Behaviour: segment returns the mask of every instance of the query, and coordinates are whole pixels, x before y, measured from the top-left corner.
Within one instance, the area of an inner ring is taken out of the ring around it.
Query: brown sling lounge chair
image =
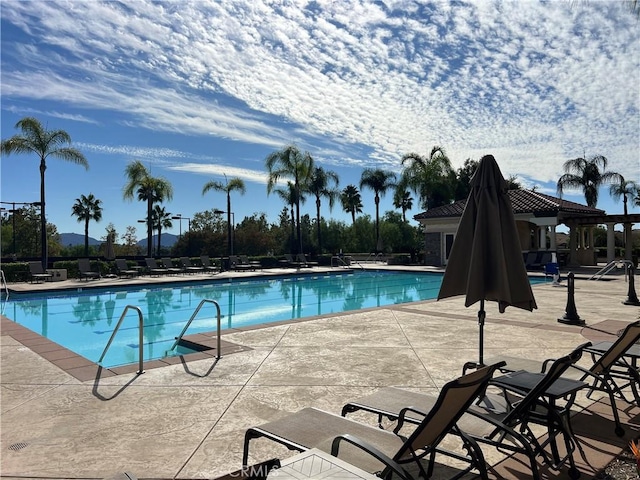
[[[491,393],[482,397],[480,402],[471,406],[458,423],[459,430],[482,444],[490,445],[501,450],[523,453],[529,460],[532,472],[531,479],[541,479],[536,458],[539,454],[545,463],[555,470],[559,470],[565,463],[569,462],[569,474],[573,479],[579,476],[573,457],[573,452],[577,446],[569,421],[570,407],[577,391],[588,386],[585,382],[560,378],[563,373],[579,360],[584,349],[590,345],[589,343],[580,346],[568,355],[553,361],[546,373],[513,372],[489,382],[503,392],[499,395]],[[403,407],[413,405],[414,416],[405,417],[404,422],[419,423],[423,418],[418,412],[428,412],[435,401],[435,397],[405,390],[389,387],[344,405],[343,415],[357,411],[364,411],[377,414],[380,423],[384,417],[394,420],[398,419]],[[529,426],[534,424],[547,427],[548,438],[540,442]],[[557,439],[560,435],[563,439],[567,454],[561,459],[558,451]],[[557,405],[558,395],[566,391],[567,395],[563,405]],[[551,456],[544,450],[550,445]],[[504,361],[496,365],[503,370]]]
[[[405,480],[416,478],[405,469],[410,463],[419,470],[422,477],[429,478],[433,472],[436,452],[468,462],[469,466],[453,478],[458,478],[475,468],[485,480],[487,475],[484,457],[476,442],[462,432],[457,431],[469,456],[440,449],[439,445],[446,435],[457,428],[455,424],[469,407],[485,390],[497,366],[486,366],[446,384],[430,411],[426,414],[407,438],[393,433],[327,412],[313,408],[307,408],[261,426],[249,428],[245,435],[243,465],[247,465],[249,454],[249,442],[253,439],[263,437],[284,445],[291,449],[302,451],[312,448],[319,448],[366,471],[375,472],[384,478],[394,474]],[[411,407],[400,412],[396,433],[402,429],[406,415],[411,415]],[[428,463],[426,469],[422,459]]]

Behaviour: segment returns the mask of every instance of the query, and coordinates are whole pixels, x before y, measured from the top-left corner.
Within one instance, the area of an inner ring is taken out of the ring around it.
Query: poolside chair
[[[163,258],[162,259],[162,264],[164,268],[166,268],[169,274],[175,274],[182,273],[184,269],[175,266],[171,258],[167,257]]]
[[[299,268],[299,262],[295,259],[294,258],[292,254],[284,254],[284,259],[279,260],[280,265],[284,267],[295,267]]]
[[[312,448],[319,448],[365,471],[374,472],[385,478],[393,473],[403,479],[416,478],[404,468],[411,463],[416,467],[423,478],[429,478],[433,472],[436,454],[439,453],[466,461],[469,465],[458,477],[474,469],[478,470],[482,478],[487,478],[486,464],[482,453],[475,440],[458,431],[469,457],[440,449],[439,445],[446,435],[453,430],[457,430],[456,423],[467,409],[485,390],[496,366],[486,366],[444,385],[439,396],[431,409],[406,438],[400,435],[314,408],[307,408],[261,426],[249,428],[245,433],[243,465],[247,465],[250,441],[262,437],[284,445],[290,449],[302,451]],[[398,426],[395,431],[399,432],[404,424],[405,415],[411,415],[412,409],[407,407],[399,416]],[[427,460],[426,470],[422,460]]]
[[[53,274],[47,272],[42,268],[42,264],[38,261],[30,261],[29,264],[31,283],[35,282],[46,281],[52,278]]]
[[[229,269],[231,270],[242,271],[251,270],[255,269],[248,263],[244,263],[239,256],[233,255],[229,255]]]
[[[217,273],[220,272],[220,268],[212,261],[211,260],[209,256],[205,255],[201,255],[200,258],[202,266],[203,267],[205,271],[213,272]]]
[[[297,256],[297,260],[300,264],[301,265],[305,267],[309,267],[318,266],[318,262],[315,262],[307,261],[306,257],[304,253],[299,253]]]
[[[239,258],[242,265],[246,265],[252,270],[261,269],[262,267],[261,263],[259,261],[249,260],[248,256],[246,255],[239,255]]]
[[[115,264],[117,272],[119,277],[134,277],[138,275],[138,271],[129,267],[125,259],[115,259]]]
[[[95,271],[91,270],[90,261],[88,258],[79,258],[78,261],[79,274],[81,279],[84,278],[88,280],[91,279],[97,279],[101,277],[100,273]]]
[[[168,269],[162,266],[159,266],[154,258],[145,258],[146,268],[147,266],[147,271],[151,276],[156,275],[156,276],[163,275],[169,273]]]
[[[570,466],[569,473],[572,478],[579,476],[573,457],[573,452],[577,446],[569,421],[570,408],[578,390],[589,387],[584,382],[559,378],[563,373],[579,360],[588,343],[580,346],[568,355],[553,361],[546,373],[514,372],[494,379],[489,383],[499,389],[500,394],[490,393],[481,396],[481,400],[470,407],[457,424],[460,431],[482,444],[487,444],[502,450],[522,453],[529,459],[533,478],[540,479],[536,456],[540,455],[544,463],[557,471],[568,461]],[[412,415],[404,417],[405,422],[419,424],[438,399],[432,396],[387,386],[372,394],[350,402],[343,407],[343,416],[359,410],[376,414],[381,425],[383,417],[397,421],[406,406],[412,405]],[[537,439],[529,425],[542,425],[547,427],[548,437],[543,442]],[[557,436],[562,436],[567,454],[560,459],[557,443]],[[559,395],[567,401],[562,405],[557,405]],[[502,362],[493,365],[501,370],[506,366]],[[544,450],[548,445],[551,450],[551,456]]]
[[[582,373],[581,380],[590,382],[590,389],[586,397],[590,397],[595,390],[608,394],[616,426],[615,431],[616,435],[622,437],[624,433],[616,404],[616,397],[628,403],[634,403],[640,407],[640,397],[638,392],[640,388],[640,374],[637,362],[640,357],[640,346],[636,344],[640,338],[640,320],[628,325],[615,342],[599,342],[585,349],[585,353],[589,353],[594,364],[588,369],[578,365],[572,367]],[[625,388],[630,388],[633,395],[633,400],[627,398],[623,392]]]
[[[182,269],[183,273],[192,273],[190,274],[196,273],[203,272],[204,268],[201,266],[197,266],[192,264],[190,258],[188,257],[180,257],[180,265]]]

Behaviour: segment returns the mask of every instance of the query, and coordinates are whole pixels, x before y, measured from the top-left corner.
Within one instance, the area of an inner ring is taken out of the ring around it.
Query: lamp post
[[[189,217],[185,217],[180,214],[175,215],[170,218],[174,220],[179,220],[180,230],[180,239],[182,236],[182,230],[181,223],[182,219],[186,219],[188,222],[188,234],[189,232],[187,250],[187,255],[190,256],[191,249],[190,246],[191,242],[190,235],[190,222],[191,218]]]
[[[15,215],[18,210],[16,209],[16,205],[27,205],[37,207],[41,206],[41,202],[0,202],[0,204],[12,205],[11,209],[2,208],[2,210],[12,214],[12,250],[14,261],[17,257],[16,240],[16,219]]]
[[[218,214],[222,214],[227,213],[228,217],[227,216],[228,232],[228,245],[229,255],[234,255],[233,243],[235,219],[234,212],[230,212],[224,211],[218,209],[214,209],[213,213]]]

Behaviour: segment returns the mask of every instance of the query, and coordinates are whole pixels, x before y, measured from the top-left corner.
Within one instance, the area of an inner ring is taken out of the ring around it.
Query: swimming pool
[[[204,284],[184,284],[150,288],[91,289],[70,293],[28,294],[14,295],[5,302],[3,313],[12,320],[94,362],[98,361],[124,309],[129,305],[141,308],[144,320],[144,361],[163,358],[203,298],[219,303],[222,317],[221,329],[237,328],[282,321],[437,298],[443,274],[379,271],[348,272],[350,273],[315,274],[228,281],[222,280]],[[137,362],[139,351],[138,315],[130,309],[101,365],[108,368]],[[214,305],[206,302],[188,330],[187,334],[215,331],[216,310]],[[182,350],[171,354],[186,353]]]

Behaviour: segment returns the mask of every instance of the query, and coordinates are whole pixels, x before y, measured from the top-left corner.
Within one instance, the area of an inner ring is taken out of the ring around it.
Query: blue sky
[[[278,196],[266,194],[265,156],[291,142],[310,152],[318,164],[340,175],[340,187],[359,183],[362,168],[372,167],[401,173],[401,156],[412,151],[426,156],[434,145],[443,146],[457,169],[468,159],[494,154],[505,177],[515,174],[524,185],[552,195],[566,159],[601,154],[609,159],[609,169],[640,182],[640,22],[625,0],[487,1],[304,1],[270,2],[259,0],[175,2],[20,1],[2,0],[1,7],[1,133],[3,140],[17,133],[14,124],[24,116],[34,116],[51,129],[65,129],[90,162],[90,170],[54,158],[47,161],[47,218],[63,233],[84,231],[70,211],[77,196],[92,193],[103,202],[103,221],[90,224],[90,236],[102,238],[110,221],[121,234],[129,224],[136,227],[139,240],[144,237],[145,204],[122,200],[126,164],[138,159],[174,185],[174,199],[165,203],[167,211],[187,217],[212,208],[226,209],[225,194],[216,192],[201,193],[205,182],[238,176],[246,182],[247,194],[231,196],[236,223],[249,214],[264,212],[273,223],[284,206]],[[39,201],[38,159],[25,154],[1,158],[1,197],[4,202]],[[604,188],[597,206],[611,213],[622,213],[622,201],[615,203]],[[373,191],[363,190],[364,213],[374,215]],[[351,222],[338,204],[331,213],[324,205],[322,215]],[[566,192],[564,198],[585,203],[580,192]],[[381,211],[392,209],[390,193],[382,199]],[[302,211],[314,216],[314,201],[308,200]]]

